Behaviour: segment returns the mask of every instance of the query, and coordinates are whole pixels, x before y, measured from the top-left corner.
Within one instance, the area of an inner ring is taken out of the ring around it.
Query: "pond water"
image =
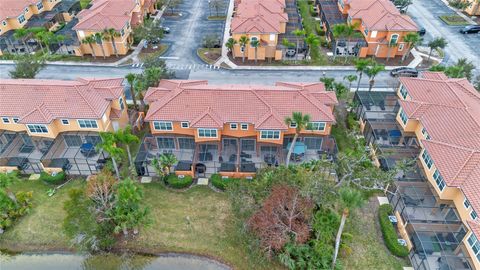
[[[123,270],[188,270],[192,269],[199,270],[230,270],[231,268],[214,260],[204,257],[180,254],[166,254],[158,256],[128,255],[116,255],[112,254],[104,255],[86,255],[70,254],[48,253],[27,253],[12,255],[5,254],[0,252],[0,270],[29,270],[33,269],[38,270],[62,270],[66,269],[71,270],[114,270],[118,269]]]

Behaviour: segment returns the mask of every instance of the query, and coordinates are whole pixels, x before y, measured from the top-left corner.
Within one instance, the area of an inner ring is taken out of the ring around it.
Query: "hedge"
[[[228,184],[232,182],[240,180],[237,178],[222,178],[222,176],[218,174],[213,174],[210,179],[210,181],[214,187],[215,187],[221,190],[225,190]]]
[[[385,244],[392,254],[399,257],[404,257],[408,256],[408,248],[398,243],[398,236],[395,229],[393,224],[391,222],[388,217],[393,211],[392,207],[388,204],[384,204],[379,207],[379,212],[378,212],[380,224]]]
[[[165,180],[168,185],[173,188],[180,189],[185,188],[189,186],[193,183],[193,179],[191,176],[187,176],[187,175],[182,178],[180,178],[176,175],[174,174],[170,174]]]
[[[50,174],[44,171],[42,173],[41,171],[40,177],[39,179],[49,184],[53,184],[55,185],[63,183],[65,181],[66,175],[64,171],[58,172],[57,174],[53,175]]]

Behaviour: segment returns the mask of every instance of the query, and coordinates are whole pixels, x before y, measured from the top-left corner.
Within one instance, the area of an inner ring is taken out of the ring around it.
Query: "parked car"
[[[426,34],[426,29],[422,27],[418,32],[419,35],[422,36]]]
[[[469,26],[465,26],[462,30],[461,28],[460,33],[465,34],[475,33],[479,33],[480,31],[480,25],[467,25]]]
[[[163,33],[165,34],[169,34],[170,32],[170,28],[168,27],[162,27],[163,29]]]
[[[419,73],[415,68],[404,67],[400,67],[391,70],[390,75],[394,77],[418,77]]]

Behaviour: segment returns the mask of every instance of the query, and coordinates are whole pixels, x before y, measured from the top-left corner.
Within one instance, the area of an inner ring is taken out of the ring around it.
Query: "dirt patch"
[[[220,58],[221,54],[221,49],[219,48],[199,48],[197,51],[197,55],[205,62],[208,64],[212,64],[214,63]]]

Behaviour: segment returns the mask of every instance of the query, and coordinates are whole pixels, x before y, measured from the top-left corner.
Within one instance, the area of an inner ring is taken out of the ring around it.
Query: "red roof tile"
[[[136,6],[135,0],[94,0],[92,5],[89,9],[85,9],[78,13],[77,17],[79,21],[73,28],[75,30],[87,30],[100,31],[106,29],[112,28],[119,31],[129,22],[133,20],[134,22],[139,18],[132,18],[132,11]]]
[[[14,18],[19,16],[23,13],[25,8],[38,2],[37,0],[1,0],[0,7],[0,22],[8,18]]]
[[[283,32],[281,24],[288,22],[288,15],[284,10],[285,6],[284,2],[276,0],[242,0],[238,5],[234,16],[231,23],[231,29],[232,33],[281,33]]]
[[[326,93],[321,83],[317,83],[308,90],[300,84],[292,83],[279,83],[275,86],[227,85],[210,85],[205,81],[188,81],[162,80],[157,88],[150,88],[145,95],[145,101],[151,104],[145,120],[149,121],[161,120],[168,121],[189,121],[192,127],[210,127],[221,128],[224,123],[235,122],[251,123],[258,129],[288,129],[283,120],[286,116],[290,116],[293,111],[299,111],[310,115],[312,121],[335,122],[331,109],[327,105],[334,104],[330,95],[321,95]],[[318,99],[318,97],[330,97],[328,98]]]
[[[6,79],[0,79],[0,116],[13,117],[19,117],[19,123],[50,123],[52,120],[61,118],[78,119],[97,119],[102,117],[110,103],[111,100],[119,98],[123,92],[122,79],[103,79],[99,80],[91,79],[79,79],[72,81],[50,80],[22,79],[18,80]]]

